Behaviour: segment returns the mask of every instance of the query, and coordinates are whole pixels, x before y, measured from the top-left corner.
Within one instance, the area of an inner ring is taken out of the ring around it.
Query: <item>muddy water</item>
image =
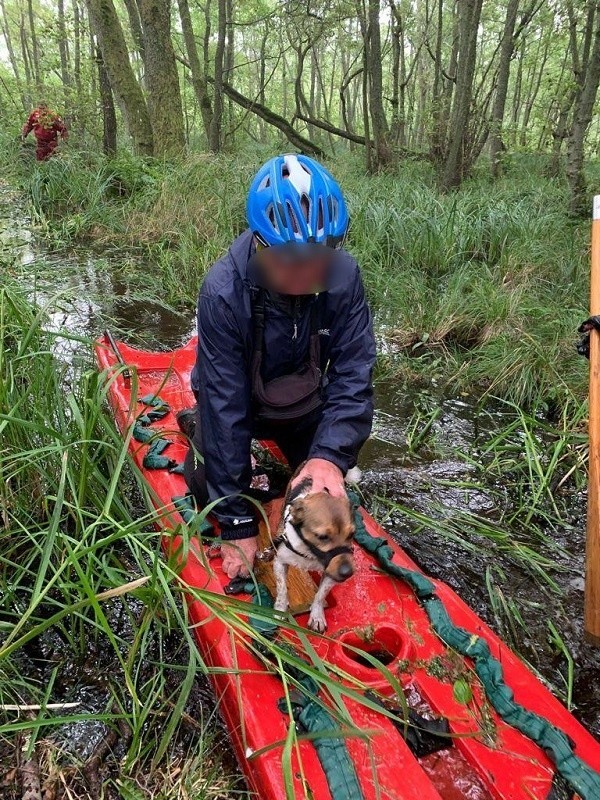
[[[377,385],[377,411],[373,435],[363,450],[364,490],[372,506],[383,518],[387,527],[426,572],[447,582],[531,664],[557,693],[565,695],[566,660],[549,641],[548,619],[553,621],[576,664],[573,698],[574,711],[594,733],[600,737],[600,653],[583,642],[582,627],[585,498],[575,492],[568,499],[569,529],[550,531],[546,534],[568,552],[564,555],[537,539],[529,544],[557,560],[560,570],[553,574],[560,591],[551,593],[522,565],[496,551],[493,544],[476,541],[473,550],[436,532],[435,525],[417,529],[402,511],[388,511],[390,503],[413,509],[434,518],[447,518],[467,512],[492,520],[499,518],[498,497],[475,474],[469,458],[476,455],[482,443],[510,421],[508,411],[500,405],[481,408],[476,397],[447,397],[432,387],[425,393],[406,386],[382,382]],[[18,255],[17,271],[29,287],[32,298],[42,305],[52,302],[52,326],[93,337],[107,326],[133,343],[158,349],[171,349],[186,341],[194,329],[193,308],[181,313],[152,297],[147,288],[152,281],[132,254],[97,252],[90,248],[48,253],[32,234],[30,223],[7,192],[0,200],[0,256]],[[497,590],[522,621],[512,625],[492,611],[485,572],[491,568]],[[413,419],[416,408],[435,416],[425,443],[415,451]]]

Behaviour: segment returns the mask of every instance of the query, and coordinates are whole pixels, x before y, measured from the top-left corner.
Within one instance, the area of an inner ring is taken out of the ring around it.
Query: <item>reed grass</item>
[[[380,362],[381,371],[410,381],[435,379],[456,388],[477,387],[526,406],[544,400],[564,400],[570,392],[583,397],[587,374],[574,351],[575,330],[587,304],[588,224],[572,222],[567,213],[568,189],[561,181],[544,177],[544,159],[511,156],[505,176],[494,183],[477,175],[454,194],[440,196],[433,173],[426,164],[401,163],[390,173],[367,177],[357,157],[349,155],[330,164],[347,194],[352,219],[348,246],[361,265],[366,287],[385,346]],[[128,247],[141,253],[140,281],[150,265],[164,301],[192,308],[203,274],[244,228],[244,199],[251,176],[266,153],[215,156],[195,155],[180,163],[160,163],[121,153],[110,162],[95,154],[69,152],[46,163],[21,169],[21,180],[29,196],[33,214],[45,235],[58,246],[86,238],[103,247]]]
[[[66,785],[78,798],[137,796],[135,786],[149,792],[160,785],[163,800],[192,796],[211,800],[246,796],[236,770],[224,766],[222,751],[229,748],[217,726],[215,705],[201,696],[204,677],[210,674],[190,632],[175,557],[165,560],[161,554],[160,509],[149,513],[152,498],[136,474],[124,441],[106,410],[107,382],[90,363],[91,341],[46,326],[53,306],[37,307],[15,283],[0,288],[0,663],[0,763],[14,763],[18,747],[37,756],[42,779],[50,786]],[[260,635],[249,626],[247,603],[193,588],[191,593],[238,638],[255,640],[254,654],[281,678],[284,696],[300,686],[294,674],[310,675],[321,689],[316,701],[325,704],[342,729],[336,736],[362,738],[368,746],[368,732],[357,730],[345,706],[349,698],[378,711],[380,707],[365,695],[366,686],[320,658],[304,632],[290,618],[289,627],[299,639],[298,653]],[[92,724],[100,727],[104,739],[116,732],[122,748],[118,762],[107,751],[94,762],[95,747],[84,756],[67,747],[69,729]],[[296,753],[302,736],[291,723],[287,740],[271,745],[282,748],[282,766],[287,786],[293,786],[291,754]],[[384,665],[372,657],[373,664],[403,697],[399,683]],[[183,558],[195,531],[182,524]],[[253,617],[273,622],[273,611],[256,607]],[[78,357],[56,343],[63,338],[80,347]],[[92,690],[95,702],[85,701]]]

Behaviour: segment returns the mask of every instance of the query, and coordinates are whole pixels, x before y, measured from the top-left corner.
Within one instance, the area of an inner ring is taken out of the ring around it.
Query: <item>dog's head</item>
[[[302,537],[324,568],[324,573],[337,582],[342,582],[352,576],[355,568],[352,552],[352,542],[355,532],[355,528],[351,505],[347,497],[333,497],[327,492],[318,492],[292,501],[290,505],[290,520],[294,526],[300,530]]]

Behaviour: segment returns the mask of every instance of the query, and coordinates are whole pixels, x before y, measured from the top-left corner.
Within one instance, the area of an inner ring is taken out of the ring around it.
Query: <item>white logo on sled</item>
[[[318,330],[318,334],[324,336],[329,336],[330,334],[330,329],[326,328],[324,328]]]

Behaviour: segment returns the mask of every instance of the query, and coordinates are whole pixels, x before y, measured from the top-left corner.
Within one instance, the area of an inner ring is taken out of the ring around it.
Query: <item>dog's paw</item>
[[[289,604],[288,599],[281,601],[276,601],[273,607],[275,612],[284,613],[288,610]]]
[[[325,616],[322,610],[312,610],[309,617],[308,623],[308,627],[312,630],[318,633],[324,633],[327,627]]]

